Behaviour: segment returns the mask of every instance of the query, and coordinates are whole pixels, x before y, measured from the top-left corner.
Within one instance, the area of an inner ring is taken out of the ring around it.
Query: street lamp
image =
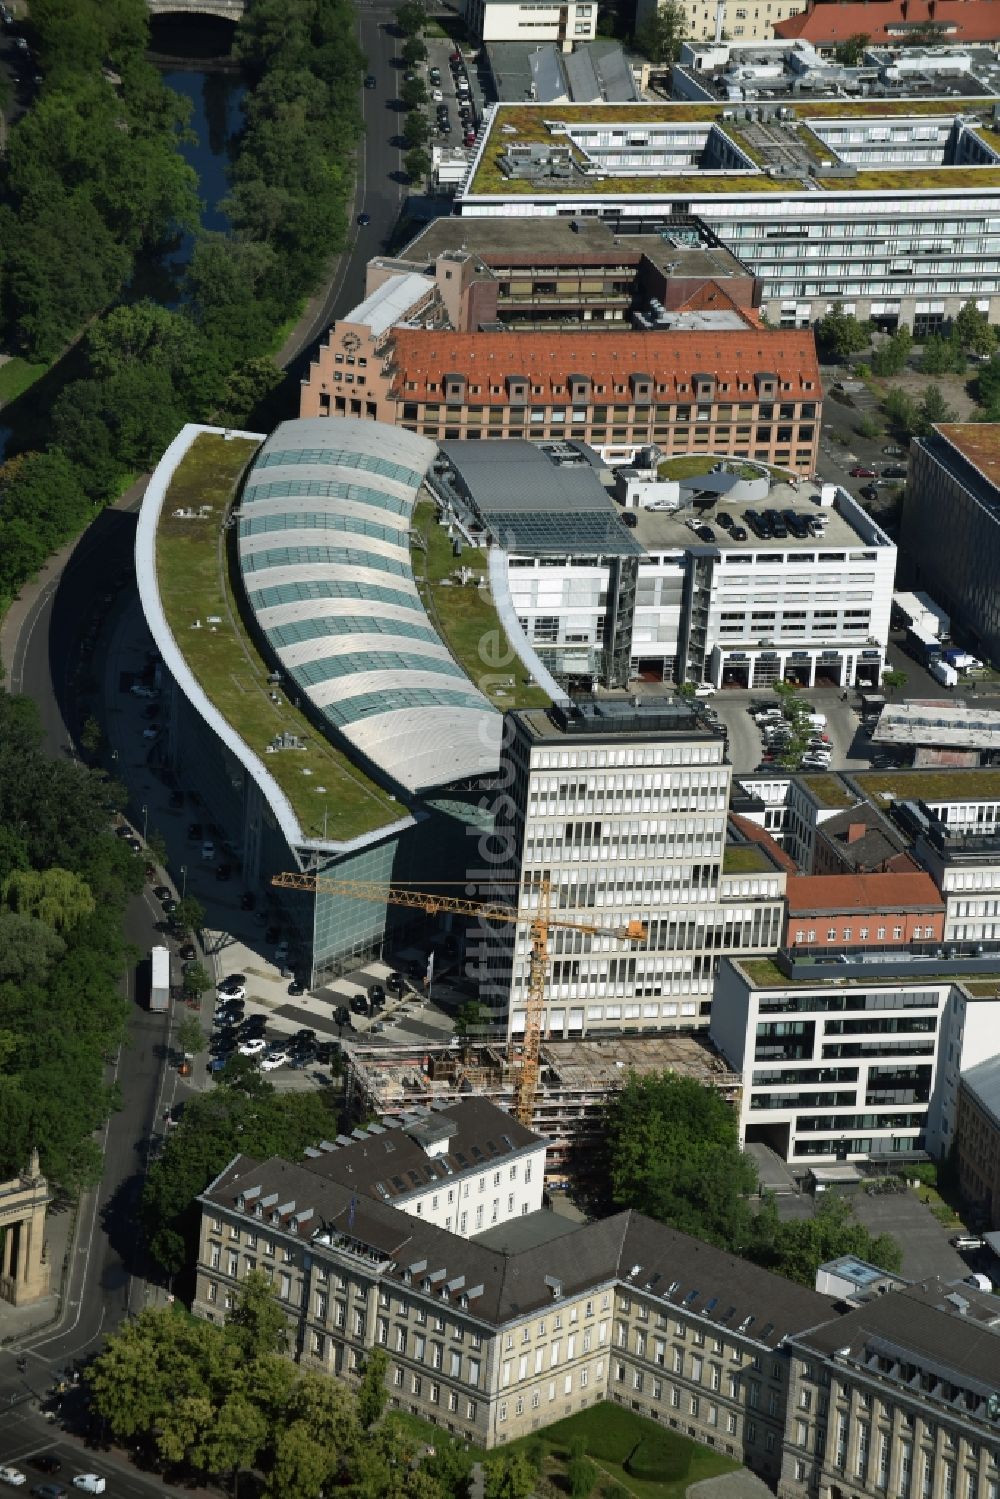
[[[182,879],[182,899],[184,899],[186,895],[187,866],[185,865],[180,867],[180,872]]]
[[[143,817],[143,838],[144,844],[147,840],[148,814],[148,807],[144,804],[141,809]]]

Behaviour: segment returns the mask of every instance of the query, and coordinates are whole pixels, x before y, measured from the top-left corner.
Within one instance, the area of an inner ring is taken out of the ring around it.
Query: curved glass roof
[[[414,792],[497,769],[501,718],[457,664],[428,619],[412,576],[409,541],[410,517],[418,490],[437,448],[431,441],[377,422],[322,417],[284,422],[262,447],[246,483],[239,512],[238,554],[249,603],[281,666],[337,732],[400,785]]]

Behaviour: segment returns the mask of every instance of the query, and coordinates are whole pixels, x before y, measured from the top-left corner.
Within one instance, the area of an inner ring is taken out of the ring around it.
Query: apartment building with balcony
[[[723,734],[685,702],[602,700],[557,704],[547,713],[531,710],[510,714],[496,815],[496,843],[505,852],[494,873],[499,889],[516,885],[522,910],[537,908],[543,881],[549,884],[554,913],[604,929],[593,935],[554,927],[549,937],[550,966],[542,1022],[546,1039],[706,1026],[719,956],[727,952],[772,952],[783,922],[785,873],[763,848],[748,844],[737,861],[727,854],[727,818],[730,775]],[[481,1001],[511,1039],[524,1033],[532,940],[526,922],[499,927],[485,923],[467,939],[467,956],[474,956]],[[609,934],[636,918],[645,925],[645,939],[632,943]]]
[[[900,954],[899,958],[868,961],[859,953],[802,956],[786,950],[772,959],[723,959],[711,1012],[710,1037],[734,1071],[743,1072],[744,1086],[740,1109],[740,1141],[767,1143],[794,1167],[868,1158],[891,1162],[945,1156],[955,1139],[961,1073],[995,1053],[1000,1004],[993,989],[976,981],[995,964],[995,959],[970,957],[964,961]]]

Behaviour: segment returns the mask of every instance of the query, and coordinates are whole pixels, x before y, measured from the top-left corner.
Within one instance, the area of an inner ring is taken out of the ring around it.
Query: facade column
[[[11,1274],[16,1225],[12,1223],[6,1225],[3,1256],[3,1275],[8,1278]]]
[[[808,684],[811,689],[815,686],[817,661],[816,655],[811,654],[809,660],[809,680]]]

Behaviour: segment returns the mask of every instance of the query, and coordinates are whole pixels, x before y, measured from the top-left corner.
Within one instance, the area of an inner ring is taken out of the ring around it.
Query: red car
[[[875,470],[869,467],[860,464],[855,466],[849,471],[851,477],[858,478],[872,478],[877,476]]]

